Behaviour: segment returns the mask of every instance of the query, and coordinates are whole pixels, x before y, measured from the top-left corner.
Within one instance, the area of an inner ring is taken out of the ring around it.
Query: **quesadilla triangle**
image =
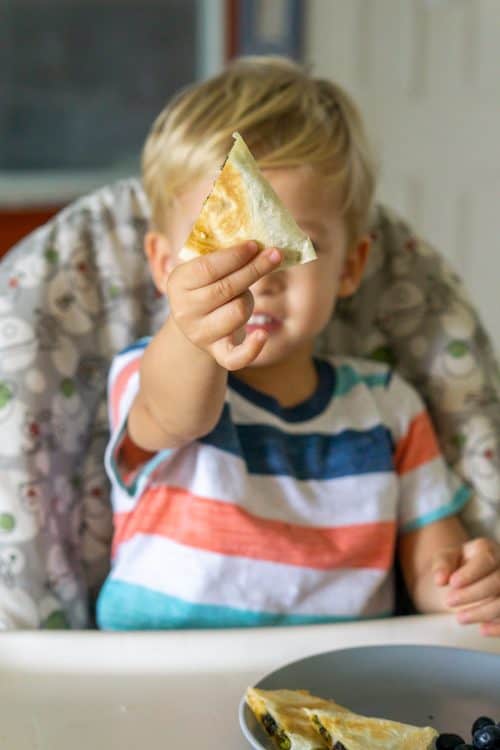
[[[238,133],[233,133],[235,141],[223,166],[179,255],[181,260],[187,260],[253,239],[262,247],[278,247],[284,257],[279,268],[301,264],[317,259],[314,248],[309,238],[302,232],[269,183],[262,174],[244,140]]]
[[[373,750],[429,750],[435,747],[435,741],[439,734],[432,728],[428,727],[423,728],[388,720],[366,717],[349,712],[341,713],[305,708],[304,713],[309,716],[313,727],[326,743],[329,750],[365,750],[369,748]]]
[[[342,712],[348,711],[334,702],[311,695],[307,690],[262,690],[255,688],[247,688],[246,701],[267,734],[271,736],[276,746],[281,750],[325,750],[328,746],[321,736],[316,732],[303,708],[317,711],[321,709]]]

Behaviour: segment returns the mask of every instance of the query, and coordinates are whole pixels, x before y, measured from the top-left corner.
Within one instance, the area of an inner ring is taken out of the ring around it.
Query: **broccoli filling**
[[[291,742],[284,732],[279,732],[278,739],[278,745],[280,749],[281,750],[290,750],[291,746]]]
[[[280,730],[278,725],[274,718],[268,713],[262,715],[261,720],[264,727],[268,734],[274,738],[280,750],[291,750],[291,742],[290,740],[283,730]]]
[[[276,722],[272,716],[268,712],[262,716],[261,720],[264,727],[268,734],[272,736],[275,735],[278,730],[278,726]]]
[[[328,745],[330,747],[332,747],[333,743],[331,735],[321,723],[315,714],[312,719],[313,723],[320,734]],[[341,750],[338,747],[337,750]]]

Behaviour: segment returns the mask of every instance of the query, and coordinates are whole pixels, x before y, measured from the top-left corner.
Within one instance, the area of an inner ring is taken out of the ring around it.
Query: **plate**
[[[321,653],[288,664],[264,677],[254,686],[263,689],[306,689],[319,697],[331,698],[355,712],[422,726],[432,726],[439,732],[459,733],[468,742],[472,723],[481,714],[500,721],[500,655],[448,647],[413,645],[362,647]],[[251,746],[257,750],[275,750],[275,746],[260,726],[243,699],[240,704],[239,715],[241,729]]]

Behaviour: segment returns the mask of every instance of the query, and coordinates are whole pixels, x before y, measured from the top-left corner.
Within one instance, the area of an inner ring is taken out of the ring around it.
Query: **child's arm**
[[[430,524],[420,529],[402,534],[399,546],[400,561],[407,588],[417,609],[423,612],[437,612],[458,609],[457,618],[460,623],[481,623],[482,634],[500,636],[500,546],[491,540],[482,538],[468,541],[468,537],[458,517],[454,516]]]
[[[265,332],[256,331],[241,341],[241,331],[252,313],[253,299],[248,288],[280,263],[280,252],[269,250],[258,252],[257,244],[250,242],[178,265],[170,274],[167,290],[171,311],[167,320],[146,349],[141,364],[139,389],[128,418],[129,435],[135,444],[146,451],[157,451],[167,448],[174,448],[208,433],[217,424],[223,404],[228,371],[245,367],[257,357],[266,342]]]

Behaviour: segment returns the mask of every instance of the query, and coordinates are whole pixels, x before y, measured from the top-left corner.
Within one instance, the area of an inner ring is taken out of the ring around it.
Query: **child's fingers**
[[[440,551],[435,557],[432,564],[432,574],[436,585],[441,586],[446,585],[449,581],[450,577],[460,564],[461,558],[461,547],[454,547]]]
[[[480,629],[482,635],[490,637],[500,637],[500,619],[497,620],[481,624]]]
[[[456,617],[459,623],[464,624],[484,623],[494,621],[500,619],[500,599],[496,598],[487,600],[456,613]]]
[[[215,343],[212,348],[212,354],[221,366],[230,371],[237,370],[247,366],[253,362],[262,350],[267,340],[267,336],[265,332],[260,330],[254,332],[246,337],[242,343],[235,346],[232,342],[230,337]]]
[[[495,571],[476,582],[467,586],[460,588],[451,588],[447,598],[447,602],[449,606],[453,607],[466,605],[481,601],[488,598],[497,597],[500,599],[500,569]]]
[[[231,341],[234,346],[238,345],[244,342],[246,335],[245,329],[242,325],[242,327],[235,330],[231,336]]]
[[[257,281],[278,266],[282,258],[281,252],[273,248],[263,250],[255,256],[244,266],[209,285],[197,290],[194,294],[197,303],[209,311],[217,308],[243,293]]]
[[[185,289],[191,291],[200,289],[214,287],[216,295],[220,286],[224,292],[222,300],[227,299],[225,292],[230,279],[236,274],[246,269],[243,279],[245,284],[230,295],[234,297],[263,275],[271,270],[281,262],[282,256],[280,252],[273,248],[267,248],[261,251],[257,243],[252,241],[234,247],[209,253],[186,264],[178,267],[179,272],[182,271]]]
[[[197,319],[193,319],[186,328],[187,333],[192,341],[202,348],[213,345],[218,341],[231,336],[245,325],[252,313],[254,304],[253,295],[248,291],[218,308]]]
[[[208,253],[181,264],[174,269],[177,275],[183,278],[183,287],[189,291],[204,287],[244,266],[261,251],[256,241],[248,241],[230,248]]]
[[[492,540],[480,538],[470,541],[463,545],[463,565],[450,577],[450,585],[454,588],[460,588],[471,584],[484,578],[491,573],[500,568],[500,548]]]

